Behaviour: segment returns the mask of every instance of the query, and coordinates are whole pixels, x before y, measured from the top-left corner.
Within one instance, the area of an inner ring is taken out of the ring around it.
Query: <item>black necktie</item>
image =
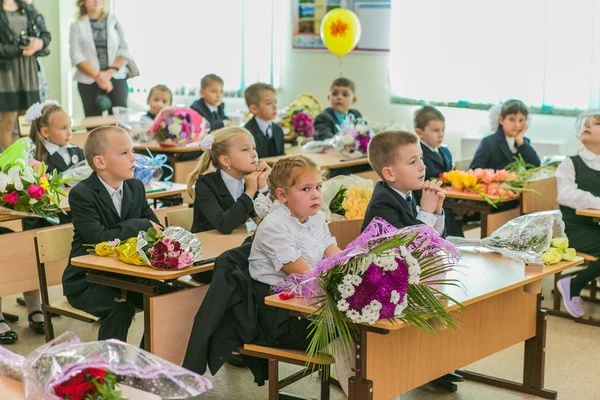
[[[218,113],[217,111],[213,111],[212,114],[214,120],[218,120],[219,118]]]
[[[408,204],[409,208],[411,211],[412,213],[413,208],[413,204],[412,197],[409,195],[406,196],[406,201]]]
[[[271,124],[269,124],[265,132],[265,135],[267,139],[270,139],[271,137],[271,131],[272,129]]]
[[[441,163],[441,164],[445,166],[445,162],[444,158],[439,150],[435,152]]]

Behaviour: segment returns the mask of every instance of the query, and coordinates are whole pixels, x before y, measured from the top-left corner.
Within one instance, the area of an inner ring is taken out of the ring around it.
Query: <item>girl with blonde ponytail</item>
[[[203,139],[200,146],[204,152],[200,159],[196,168],[190,175],[188,181],[188,192],[194,200],[194,218],[192,229],[194,233],[215,229],[224,234],[229,234],[237,227],[245,223],[247,219],[253,215],[254,207],[253,200],[258,193],[268,193],[267,179],[271,170],[265,162],[259,162],[253,137],[245,128],[231,126],[212,132]]]

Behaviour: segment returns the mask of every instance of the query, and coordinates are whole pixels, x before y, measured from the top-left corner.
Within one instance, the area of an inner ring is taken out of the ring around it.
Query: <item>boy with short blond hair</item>
[[[245,98],[248,107],[253,116],[244,126],[253,136],[255,141],[257,154],[260,158],[283,155],[284,153],[284,136],[282,128],[273,122],[277,115],[277,102],[275,89],[270,85],[263,83],[256,83],[249,86],[245,91]]]
[[[72,213],[74,233],[69,261],[62,278],[64,295],[72,306],[99,317],[100,327],[97,340],[114,339],[125,341],[136,308],[143,308],[143,299],[141,293],[129,292],[126,300],[121,299],[121,290],[87,281],[85,269],[71,265],[70,260],[74,257],[88,254],[86,244],[95,244],[116,239],[124,240],[137,236],[138,232],[153,227],[160,231],[159,221],[148,204],[143,183],[133,177],[135,166],[132,142],[126,131],[115,126],[98,127],[91,131],[84,146],[85,157],[94,172],[86,179],[82,181],[69,192],[69,203]],[[169,285],[163,285],[161,292],[173,291]]]
[[[358,110],[352,109],[349,107],[357,102],[355,84],[349,79],[340,77],[334,80],[329,88],[328,99],[330,106],[321,112],[314,120],[314,128],[315,132],[314,136],[316,140],[323,140],[331,138],[337,133],[338,128],[349,115],[353,115],[355,119],[363,117]]]

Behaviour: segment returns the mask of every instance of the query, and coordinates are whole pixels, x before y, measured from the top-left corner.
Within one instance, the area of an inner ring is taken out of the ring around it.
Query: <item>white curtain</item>
[[[392,94],[402,98],[438,102],[497,103],[512,98],[519,98],[529,105],[571,109],[578,108],[599,107],[600,83],[600,0],[451,0],[393,0],[392,9],[391,53],[389,65]]]
[[[259,81],[279,86],[281,47],[274,46],[275,36],[283,36],[281,9],[274,4],[276,0],[167,0],[115,0],[115,12],[125,31],[132,55],[142,74],[129,82],[136,89],[146,89],[160,83],[176,89],[199,87],[201,77],[209,73],[216,73],[224,79],[226,91],[240,91],[250,84]]]

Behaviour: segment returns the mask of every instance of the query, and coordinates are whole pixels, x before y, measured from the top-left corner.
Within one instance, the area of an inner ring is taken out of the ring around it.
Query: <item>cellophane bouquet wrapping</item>
[[[177,107],[166,107],[156,117],[149,133],[153,136],[153,140],[157,141],[162,147],[187,146],[196,146],[209,131],[209,124],[202,116],[191,108]]]
[[[143,112],[137,111],[124,107],[119,106],[117,107],[113,107],[113,114],[117,119],[117,126],[121,127],[128,131],[133,141],[137,143],[145,143],[150,142],[152,138],[148,134],[154,123],[154,120],[150,118]]]
[[[67,183],[68,186],[73,187],[83,180],[89,177],[93,171],[89,165],[86,160],[82,160],[67,170],[63,172],[63,179],[71,179]]]
[[[337,152],[345,156],[354,157],[361,157],[366,155],[368,147],[372,134],[368,121],[362,118],[356,118],[353,114],[349,114],[338,128],[338,131],[332,140],[332,145]]]
[[[135,163],[134,178],[140,180],[145,185],[149,185],[153,181],[160,181],[163,174],[162,165],[159,160],[150,156],[145,155],[138,153],[134,154],[135,158]]]
[[[363,219],[373,191],[373,181],[356,175],[341,175],[328,180],[324,183],[322,188],[323,200],[321,207],[321,211],[326,215],[326,220],[331,221],[345,219]]]
[[[540,262],[542,253],[550,247],[553,238],[566,237],[564,224],[561,212],[556,210],[523,215],[511,220],[493,232],[489,237],[482,239],[469,239],[449,236],[448,240],[458,246],[470,246],[487,248],[513,259],[529,262]]]
[[[127,386],[165,398],[192,399],[211,389],[212,385],[209,380],[179,366],[175,365],[137,347],[117,340],[110,340],[90,342],[83,342],[71,332],[66,332],[52,341],[35,350],[26,358],[14,354],[2,348],[0,354],[0,373],[4,374],[18,367],[19,374],[15,376],[14,372],[7,376],[24,382],[26,400],[56,400],[70,398],[98,400],[104,397],[99,397],[94,383],[72,380],[88,370],[100,376],[107,374],[116,376],[117,388]],[[79,386],[76,397],[67,397],[59,394],[67,389],[75,389],[75,385]],[[82,392],[86,397],[78,397]]]
[[[161,269],[181,269],[190,266],[195,262],[200,261],[202,246],[199,239],[193,234],[183,228],[175,226],[170,226],[163,231],[161,236],[157,236],[155,228],[151,228],[147,231],[140,231],[137,238],[136,247],[138,253],[140,257],[147,265]]]

